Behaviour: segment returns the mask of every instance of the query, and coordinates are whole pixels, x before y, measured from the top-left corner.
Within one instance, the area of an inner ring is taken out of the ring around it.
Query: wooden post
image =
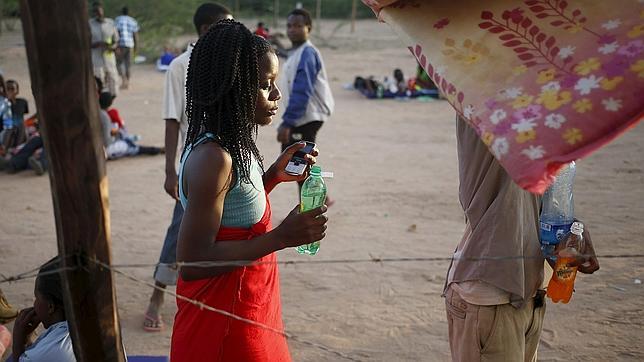
[[[85,258],[94,258],[110,266],[110,253],[108,187],[105,171],[105,160],[98,114],[97,92],[91,64],[87,0],[59,0],[55,2],[36,0],[20,0],[21,14],[33,93],[36,103],[44,143],[50,166],[49,174],[52,193],[59,252],[64,267],[76,267],[76,269],[61,272],[66,314],[77,360],[83,362],[106,361],[125,362],[111,271],[100,268]]]
[[[357,0],[353,0],[352,3],[351,22],[351,33],[355,33],[356,14],[357,12]]]
[[[273,28],[276,29],[278,28],[279,10],[279,0],[274,0],[274,15],[273,24]],[[273,31],[275,31],[274,29]]]
[[[316,0],[316,23],[317,33],[319,37],[321,34],[321,0]]]

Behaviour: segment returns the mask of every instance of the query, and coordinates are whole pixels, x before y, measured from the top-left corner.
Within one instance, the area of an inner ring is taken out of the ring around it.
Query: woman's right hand
[[[295,247],[321,240],[325,237],[326,225],[328,218],[324,215],[328,209],[325,205],[318,208],[301,213],[299,211],[300,207],[299,205],[294,208],[284,220],[276,229],[280,244],[284,248]]]
[[[19,356],[24,352],[26,346],[29,342],[31,335],[41,322],[38,318],[34,308],[32,307],[21,310],[14,323],[13,334],[13,354]]]

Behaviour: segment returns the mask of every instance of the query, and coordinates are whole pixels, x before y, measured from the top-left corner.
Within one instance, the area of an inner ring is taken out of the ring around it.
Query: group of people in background
[[[144,317],[143,328],[154,333],[165,328],[160,315],[165,286],[177,284],[177,294],[282,331],[279,271],[276,264],[276,251],[324,239],[327,221],[325,206],[300,214],[298,205],[274,229],[271,224],[270,192],[281,183],[302,181],[306,176],[287,175],[284,169],[291,156],[309,141],[314,142],[321,127],[330,119],[334,105],[322,57],[309,38],[313,23],[307,10],[295,9],[287,16],[287,34],[293,45],[281,70],[275,49],[265,39],[234,20],[231,11],[221,4],[203,3],[192,17],[199,40],[170,62],[165,77],[162,115],[165,125],[166,172],[164,189],[176,202],[154,277],[156,284]],[[455,119],[459,170],[459,197],[465,217],[465,234],[456,248],[443,291],[452,357],[456,361],[491,360],[534,361],[546,312],[542,288],[544,262],[539,246],[539,220],[540,198],[516,185],[462,116]],[[175,362],[209,359],[220,361],[290,361],[290,353],[284,336],[205,309],[179,299],[171,343],[171,359]],[[23,310],[18,317],[13,340],[14,355],[45,353],[73,361],[61,295],[55,281],[40,275],[36,282],[34,309]],[[111,105],[116,92],[116,77],[105,60],[115,53],[120,36],[103,16],[102,5],[95,3],[92,36],[92,52],[97,80],[107,150],[117,137],[129,138]],[[266,169],[255,141],[258,127],[271,124],[281,101],[286,108],[276,134],[283,153]],[[574,261],[580,272],[590,274],[600,269],[589,233],[585,227],[583,258]],[[426,75],[418,74],[413,84],[404,81],[403,72],[393,72],[396,91],[433,85]],[[254,259],[260,263],[237,266],[185,267],[177,269],[174,263],[224,262]],[[41,321],[47,330],[33,346],[26,347],[26,338]],[[306,158],[310,165],[316,162],[317,149]],[[499,261],[501,255],[523,256]]]
[[[44,150],[42,138],[40,134],[37,113],[27,117],[29,110],[29,105],[26,99],[19,97],[20,88],[17,81],[10,79],[6,81],[0,73],[0,118],[3,122],[0,126],[0,171],[5,171],[9,173],[14,173],[31,168],[38,175],[44,174],[48,165]]]
[[[444,98],[440,91],[423,68],[417,63],[416,75],[406,79],[401,69],[395,69],[392,76],[384,76],[384,79],[380,80],[373,76],[366,77],[358,76],[354,78],[353,88],[359,91],[365,96],[370,99],[393,98],[412,98],[421,97]]]
[[[118,93],[118,89],[128,89],[130,81],[132,60],[137,51],[139,43],[138,34],[140,29],[137,21],[129,15],[129,7],[123,7],[120,15],[113,19],[105,17],[103,5],[101,1],[95,1],[92,5],[92,17],[89,21],[89,25],[91,40],[91,53],[94,75],[101,80],[105,88],[99,91],[108,91],[115,97]]]
[[[281,72],[275,48],[260,34],[254,34],[242,24],[233,20],[231,11],[220,4],[206,3],[197,8],[193,21],[200,39],[169,64],[165,77],[162,116],[165,121],[166,178],[164,188],[176,203],[154,278],[158,287],[177,284],[177,293],[283,330],[279,292],[279,276],[276,264],[230,268],[174,268],[173,263],[209,260],[276,260],[276,251],[324,239],[327,219],[325,206],[301,214],[298,204],[279,226],[272,228],[269,193],[283,182],[302,182],[308,175],[288,175],[284,170],[291,157],[305,145],[303,141],[315,142],[318,131],[333,113],[334,103],[321,55],[309,38],[313,24],[309,13],[302,9],[293,10],[288,16],[287,34],[293,45]],[[291,360],[284,336],[266,331],[259,332],[254,326],[239,322],[231,323],[229,318],[197,308],[188,303],[179,303],[172,339],[172,361],[195,361],[208,354],[218,360]],[[34,308],[23,309],[17,316],[3,297],[1,301],[9,320],[17,317],[13,332],[13,355],[20,361],[55,357],[62,361],[75,361],[65,317],[59,275],[47,273],[36,280]],[[122,38],[111,20],[104,17],[102,5],[94,2],[91,22],[92,51],[105,150],[108,158],[122,155],[163,152],[164,148],[148,148],[136,145],[137,137],[128,133],[121,115],[112,105],[116,92],[115,54]],[[281,100],[287,106],[276,134],[283,152],[269,168],[264,168],[263,159],[255,143],[257,127],[272,124]],[[145,315],[143,328],[148,331],[161,331],[164,326],[159,313],[164,294],[155,288]],[[46,330],[33,344],[29,344],[29,337],[41,322]],[[41,273],[58,267],[53,259],[42,267]],[[319,151],[315,150],[305,158],[312,165]],[[285,79],[277,86],[278,73]],[[177,171],[177,154],[182,158]],[[121,77],[130,79],[125,69]]]
[[[107,159],[115,159],[127,156],[144,155],[154,155],[165,152],[163,147],[142,146],[137,143],[139,136],[128,134],[123,120],[116,108],[112,107],[113,101],[117,96],[117,89],[129,89],[132,60],[137,51],[139,43],[138,33],[140,29],[137,21],[129,15],[129,9],[125,5],[121,10],[121,14],[113,20],[105,17],[103,5],[99,0],[92,4],[92,12],[93,16],[89,21],[91,40],[91,52],[94,74],[98,91],[99,108],[99,118],[101,122],[103,141],[106,153]],[[116,87],[120,79],[120,87]]]

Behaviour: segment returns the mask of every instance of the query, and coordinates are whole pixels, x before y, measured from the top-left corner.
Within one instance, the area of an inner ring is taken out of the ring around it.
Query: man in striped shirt
[[[135,19],[128,15],[129,11],[128,7],[124,6],[122,9],[122,15],[116,17],[115,22],[116,27],[119,34],[119,38],[117,52],[117,68],[122,80],[121,89],[127,89],[129,85],[130,73],[131,59],[136,52],[138,44],[138,37],[139,27],[138,23]]]

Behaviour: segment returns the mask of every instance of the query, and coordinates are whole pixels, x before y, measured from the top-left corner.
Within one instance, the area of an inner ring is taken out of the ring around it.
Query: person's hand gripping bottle
[[[584,240],[582,236],[584,227],[582,223],[578,222],[574,222],[564,240],[561,241],[562,245],[558,252],[553,274],[547,288],[547,296],[555,302],[568,303],[573,293],[574,287],[574,283],[577,271],[577,267],[568,266],[575,261],[583,249]]]

